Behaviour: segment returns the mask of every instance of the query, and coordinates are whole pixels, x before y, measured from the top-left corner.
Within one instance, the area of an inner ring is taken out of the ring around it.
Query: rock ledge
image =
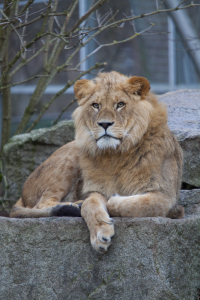
[[[100,255],[94,252],[90,245],[89,238],[89,233],[85,223],[81,218],[71,218],[17,219],[0,218],[1,236],[0,251],[1,255],[0,270],[0,299],[6,299],[25,300],[29,299],[54,300],[64,300],[68,299],[75,300],[91,299],[96,300],[120,300],[138,299],[147,300],[173,300],[178,299],[187,300],[196,298],[200,284],[200,216],[194,216],[179,220],[173,220],[165,218],[116,218],[115,229],[116,233],[113,239],[113,243],[106,254]]]

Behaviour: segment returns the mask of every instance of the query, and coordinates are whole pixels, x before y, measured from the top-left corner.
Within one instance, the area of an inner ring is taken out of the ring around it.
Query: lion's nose
[[[102,127],[106,130],[109,126],[111,126],[115,123],[113,122],[101,122],[103,123],[98,123],[98,125]]]

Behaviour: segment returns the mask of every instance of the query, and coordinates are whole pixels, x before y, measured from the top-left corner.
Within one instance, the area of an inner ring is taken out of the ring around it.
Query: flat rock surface
[[[179,141],[182,148],[184,152],[184,161],[183,182],[185,182],[195,186],[200,187],[200,90],[178,90],[178,91],[166,93],[166,94],[159,96],[160,101],[164,102],[168,109],[168,125]]]
[[[95,300],[128,300],[132,299],[139,300],[192,300],[196,299],[200,286],[200,217],[195,216],[179,220],[173,220],[165,218],[115,218],[115,235],[111,246],[106,254],[101,255],[96,253],[92,248],[89,241],[89,233],[85,223],[81,218],[71,218],[19,219],[0,218],[1,233],[0,238],[0,251],[1,255],[0,266],[0,299],[29,300],[68,300],[82,300],[86,299]]]

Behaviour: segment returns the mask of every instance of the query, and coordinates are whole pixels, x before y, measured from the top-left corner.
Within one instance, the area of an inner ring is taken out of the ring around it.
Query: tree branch
[[[20,15],[27,10],[27,8],[35,1],[33,0],[29,0],[23,7],[20,12],[19,15]]]
[[[139,36],[151,28],[154,25],[152,25],[150,26],[146,29],[138,33],[137,32],[132,36],[123,40],[119,41],[114,41],[111,43],[101,45],[98,47],[84,58],[81,62],[77,64],[75,68],[77,68],[86,60],[95,53],[101,49],[101,48],[110,46],[123,43],[131,40],[138,36]]]
[[[34,79],[43,77],[47,77],[50,75],[35,75],[23,81],[17,83],[13,83],[9,85],[1,87],[0,86],[0,91],[1,91],[8,88],[14,87],[14,86],[22,84],[30,81]]]
[[[44,67],[45,69],[47,64],[48,58],[48,54],[50,43],[50,35],[47,35],[45,46],[44,53]],[[48,27],[47,31],[50,32],[51,32],[53,28],[54,18],[55,17],[50,17],[50,20],[48,22]],[[52,11],[54,14],[57,8],[58,2],[58,1],[59,0],[55,0],[53,3],[52,7]]]
[[[12,78],[15,73],[19,71],[22,67],[26,65],[36,57],[37,57],[38,53],[39,54],[44,50],[45,46],[45,45],[43,46],[34,54],[28,59],[23,59],[23,60],[10,74],[10,78]]]
[[[1,43],[0,44],[0,64],[7,48],[7,44],[11,33],[12,32],[12,28],[13,27],[9,26],[6,28],[2,28],[2,32],[3,31],[1,35],[3,34]],[[9,18],[12,15],[15,8],[16,2],[18,0],[13,0],[13,3],[12,0],[5,0],[4,3],[3,12],[7,11],[6,12],[6,16],[7,14]],[[5,19],[1,18],[4,20],[6,19],[4,15],[2,14],[3,15]],[[13,5],[10,5],[11,4]]]
[[[48,103],[44,104],[42,109],[35,121],[32,124],[27,130],[26,132],[30,132],[37,124],[41,118],[44,113],[54,101],[57,97],[61,95],[68,89],[78,80],[83,76],[89,73],[93,70],[106,65],[106,63],[97,63],[92,67],[90,68],[86,71],[80,73],[75,79],[70,82],[68,82],[65,86],[65,87],[55,94],[52,98]]]
[[[70,32],[74,32],[84,20],[85,20],[99,7],[107,0],[98,0],[96,4],[89,9],[82,17],[78,20],[70,31]]]
[[[10,137],[11,117],[11,101],[10,88],[7,88],[3,90],[2,94],[3,112],[2,124],[1,143],[1,154],[3,150],[3,147],[8,141]],[[7,28],[3,28],[0,32],[1,41],[0,50],[1,54],[0,61],[2,65],[1,69],[3,73],[9,61],[8,55],[9,51],[9,39],[11,32],[10,28],[8,26]],[[12,14],[15,8],[15,1],[12,6],[14,7],[10,6],[11,2],[11,0],[5,0],[4,5],[3,12],[6,11],[6,14],[3,13],[4,19],[7,13],[9,17]],[[6,86],[10,84],[10,77],[8,73],[6,73],[2,81],[3,85]]]
[[[58,117],[54,120],[52,124],[55,125],[56,125],[59,120],[65,111],[67,111],[70,106],[78,100],[75,98],[65,107],[64,107]]]
[[[42,78],[40,79],[27,107],[26,108],[22,118],[18,126],[17,130],[15,134],[17,134],[22,133],[29,121],[32,115],[34,114],[36,105],[40,99],[46,88],[52,79],[57,73],[61,68],[59,67],[55,68],[55,64],[60,53],[63,48],[64,44],[62,40],[58,39],[55,43],[55,44],[51,52],[51,54],[46,65],[46,67],[43,73],[43,75],[49,75],[49,77],[47,78]],[[61,29],[60,34],[61,35],[63,35],[66,27],[69,21],[71,16],[75,9],[78,3],[78,0],[73,0],[71,7],[71,9],[68,14]]]
[[[20,40],[21,46],[23,48],[24,48],[23,44],[23,40],[22,40],[21,36],[15,28],[11,22],[10,24],[11,26],[18,36]],[[0,13],[9,21],[9,19],[5,13],[4,14],[3,10],[0,9]]]

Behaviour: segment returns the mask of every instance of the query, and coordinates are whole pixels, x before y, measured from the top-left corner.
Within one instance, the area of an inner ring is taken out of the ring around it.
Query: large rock
[[[23,184],[30,174],[43,162],[54,152],[60,147],[69,142],[74,141],[75,130],[73,121],[62,121],[56,125],[49,128],[34,130],[31,133],[18,135],[11,138],[8,143],[4,148],[4,152],[6,161],[5,166],[5,173],[7,178],[8,184],[8,188],[6,198],[13,200],[20,199],[21,195]]]
[[[27,219],[16,219],[0,218],[1,233],[0,238],[0,251],[1,255],[0,266],[0,299],[27,300],[67,300],[98,300],[128,300],[132,299],[139,300],[191,300],[196,299],[200,286],[200,217],[191,217],[180,220],[172,220],[164,218],[116,218],[115,228],[116,233],[113,239],[113,243],[107,253],[103,255],[97,254],[92,248],[89,241],[89,233],[85,223],[81,218],[65,218]]]
[[[200,215],[200,189],[195,189],[191,190],[181,190],[180,194],[179,203],[180,204],[184,207],[186,216],[187,215],[198,214]]]
[[[179,141],[182,148],[184,152],[184,163],[183,182],[185,182],[195,186],[200,187],[200,90],[178,90],[178,91],[167,93],[159,97],[160,101],[164,102],[168,108],[168,125]]]
[[[57,149],[64,144],[73,140],[74,138],[74,125],[72,121],[63,121],[50,128],[35,130],[28,134],[17,135],[10,139],[9,143],[4,147],[4,151],[6,162],[6,175],[8,182],[7,198],[17,200],[21,195],[22,187],[24,182],[33,170],[37,167],[53,153]],[[167,93],[159,97],[160,101],[164,102],[168,106],[169,120],[169,126],[179,140],[184,152],[184,164],[183,181],[188,184],[200,187],[200,90],[181,90],[176,92]]]

